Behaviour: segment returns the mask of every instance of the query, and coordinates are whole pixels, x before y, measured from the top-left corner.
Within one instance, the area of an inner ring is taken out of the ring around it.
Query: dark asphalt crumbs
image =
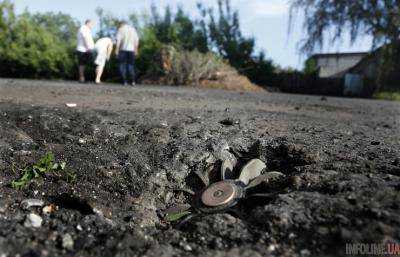
[[[80,85],[70,82],[55,82],[20,80],[0,80],[0,257],[29,256],[211,256],[345,256],[346,243],[375,243],[400,242],[400,139],[399,123],[400,103],[368,100],[264,93],[258,94],[171,87],[147,87],[127,88],[111,85]],[[250,159],[258,158],[267,164],[265,172],[275,172],[284,174],[254,188],[256,193],[270,193],[271,197],[248,199],[239,203],[234,212],[204,213],[177,226],[177,222],[168,222],[163,217],[163,211],[174,205],[191,204],[192,198],[187,192],[198,192],[204,187],[197,174],[207,175],[212,181],[217,179],[226,148],[239,162],[233,171],[237,177],[240,170]],[[53,152],[57,163],[66,162],[65,171],[49,172],[33,180],[21,190],[12,189],[11,182],[20,177],[24,168],[35,163],[48,152]],[[77,108],[67,108],[65,103],[77,103]]]

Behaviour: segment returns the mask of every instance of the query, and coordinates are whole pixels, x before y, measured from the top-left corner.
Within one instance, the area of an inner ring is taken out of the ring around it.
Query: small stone
[[[0,213],[5,213],[7,209],[7,207],[4,203],[0,202]]]
[[[77,104],[75,103],[66,103],[65,105],[70,108],[78,107],[77,106]]]
[[[76,227],[77,230],[79,231],[83,231],[83,230],[82,226],[78,224]]]
[[[290,179],[290,184],[296,189],[300,189],[300,188],[302,185],[302,179],[298,176],[292,176]]]
[[[21,202],[21,207],[26,210],[30,209],[32,207],[42,207],[44,205],[44,201],[39,199],[26,199]]]
[[[186,243],[183,247],[185,251],[192,251],[192,247],[189,245],[187,244]]]
[[[62,246],[64,249],[72,251],[74,247],[74,241],[71,235],[67,233],[68,234],[63,235],[62,240]]]
[[[38,215],[33,213],[29,214],[28,214],[24,223],[24,226],[27,227],[37,228],[41,227],[43,219]]]
[[[324,235],[324,236],[329,234],[329,229],[325,227],[319,227],[317,230],[319,234]]]
[[[308,249],[304,249],[300,251],[300,256],[305,257],[312,255],[311,254],[311,253]]]
[[[275,244],[270,244],[267,249],[269,253],[270,252],[274,252],[276,249],[277,248]]]
[[[186,251],[192,251],[192,247],[188,244],[184,242],[180,242],[180,246]]]
[[[83,145],[81,144],[86,144],[87,141],[85,139],[81,138],[79,140],[79,144],[80,144]]]
[[[42,210],[43,213],[48,215],[55,212],[57,210],[57,206],[56,206],[53,204],[52,204],[48,206],[45,206]]]
[[[379,141],[372,141],[371,144],[372,145],[376,146],[381,144],[380,143]]]

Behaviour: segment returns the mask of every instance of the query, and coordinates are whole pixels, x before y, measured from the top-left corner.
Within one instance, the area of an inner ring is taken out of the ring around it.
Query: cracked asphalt
[[[150,86],[125,87],[108,84],[102,85],[80,84],[73,82],[0,79],[0,256],[243,256],[345,256],[346,243],[400,243],[400,103],[363,99],[341,98],[261,92],[257,93],[235,92],[184,87]],[[272,197],[244,201],[232,211],[198,216],[178,226],[165,220],[163,214],[164,210],[177,204],[190,204],[193,199],[179,189],[201,192],[202,186],[195,174],[219,169],[225,147],[242,163],[257,157],[266,163],[266,172],[276,171],[284,174],[279,179],[261,184],[256,190],[260,193],[273,193]],[[47,152],[53,152],[57,162],[67,162],[66,172],[74,175],[74,180],[67,179],[66,174],[50,172],[34,180],[21,190],[12,189],[11,182],[21,176],[24,168],[38,161]],[[22,202],[34,198],[35,206],[26,207]],[[78,107],[68,108],[66,103],[75,103]]]

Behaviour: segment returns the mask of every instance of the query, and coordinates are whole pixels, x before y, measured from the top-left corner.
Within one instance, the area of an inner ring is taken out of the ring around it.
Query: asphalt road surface
[[[97,85],[59,82],[1,79],[0,84],[0,256],[224,256],[344,256],[352,243],[380,244],[400,243],[400,103],[373,100],[270,93],[243,93],[182,87]],[[255,157],[267,164],[263,172],[269,177],[250,191],[259,196],[241,199],[237,204],[214,213],[207,213],[198,205],[198,197],[206,187],[200,178],[211,184],[220,180],[219,170],[227,155],[238,161],[231,174],[237,179],[242,166]],[[50,170],[35,177],[20,189],[12,188],[12,182],[17,180],[49,151],[55,155],[55,163],[66,162],[65,170]],[[182,212],[182,217],[168,218],[169,207],[190,205],[189,216]],[[71,108],[65,104],[77,104]]]

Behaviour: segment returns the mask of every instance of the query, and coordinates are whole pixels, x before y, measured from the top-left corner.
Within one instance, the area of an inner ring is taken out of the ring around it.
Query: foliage
[[[79,27],[79,23],[69,15],[60,13],[45,12],[47,13],[36,13],[31,15],[31,19],[33,23],[39,26],[44,28],[58,39],[68,47],[73,47],[76,43],[76,33]]]
[[[12,187],[15,189],[21,189],[26,186],[29,182],[36,178],[43,177],[46,173],[51,172],[65,171],[66,164],[65,162],[57,163],[55,163],[53,153],[49,152],[40,159],[37,163],[30,166],[27,166],[23,171],[23,173],[22,177],[12,182]]]
[[[375,93],[372,98],[384,100],[396,101],[400,101],[400,91],[383,91],[381,92]]]
[[[184,211],[184,212],[169,214],[166,215],[165,220],[168,222],[174,222],[178,221],[187,216],[191,214],[192,213],[188,211]]]
[[[99,29],[97,33],[97,37],[100,38],[105,37],[109,37],[115,39],[115,36],[117,32],[119,23],[120,21],[114,17],[112,13],[107,12],[103,9],[101,8],[97,8],[96,11],[99,21],[98,26],[99,24]]]
[[[309,75],[314,74],[318,72],[318,68],[316,60],[313,58],[308,59],[305,63],[304,68],[304,73]]]
[[[162,59],[165,78],[168,84],[179,85],[199,85],[200,81],[205,80],[212,80],[217,77],[217,74],[229,71],[231,68],[219,57],[212,53],[203,54],[196,50],[194,51],[188,51],[180,50],[180,51],[173,47],[167,47],[163,49]]]
[[[315,49],[315,47],[322,47],[324,43],[325,37],[327,32],[333,32],[333,40],[339,40],[346,32],[348,27],[352,42],[359,38],[367,35],[372,36],[376,45],[384,43],[397,41],[400,35],[400,2],[397,0],[388,0],[382,1],[372,0],[358,1],[336,0],[292,0],[291,12],[292,18],[296,11],[303,10],[305,18],[305,27],[308,35],[307,39],[303,45],[303,50],[309,52]]]
[[[218,8],[217,12],[211,8],[207,8],[200,4],[199,5],[199,9],[203,16],[203,24],[206,24],[205,28],[208,32],[209,39],[211,44],[210,49],[217,49],[218,53],[240,72],[248,77],[252,81],[262,85],[267,85],[272,81],[274,74],[274,65],[270,60],[266,60],[264,52],[255,53],[255,39],[251,37],[247,37],[243,36],[239,20],[239,14],[237,10],[233,10],[230,3],[230,0],[218,0]]]
[[[74,73],[73,69],[75,65],[75,61],[72,50],[74,43],[71,39],[71,35],[76,33],[76,24],[72,18],[66,15],[59,14],[57,15],[48,13],[32,15],[27,12],[17,16],[14,13],[12,5],[4,1],[0,6],[1,17],[0,24],[8,24],[6,29],[0,32],[1,43],[0,44],[0,73],[8,76],[30,78],[54,78],[58,77],[65,78],[71,78]]]
[[[298,11],[302,11],[305,17],[304,25],[307,35],[307,39],[303,42],[302,47],[303,52],[310,53],[323,47],[327,41],[333,43],[343,38],[345,33],[349,33],[352,44],[353,42],[366,36],[371,36],[373,39],[373,49],[386,44],[384,48],[383,61],[379,69],[378,80],[379,85],[385,83],[386,78],[394,72],[398,72],[400,65],[400,1],[396,0],[387,0],[383,1],[371,0],[358,1],[338,0],[291,0],[291,15],[292,19]],[[332,35],[331,39],[326,37]]]
[[[207,69],[215,64],[226,66],[220,59],[224,59],[241,73],[247,76],[254,82],[264,85],[268,85],[274,75],[274,66],[271,61],[266,58],[264,52],[256,53],[254,39],[243,36],[240,28],[238,11],[232,10],[229,0],[219,0],[219,6],[217,15],[212,9],[199,5],[200,18],[196,19],[191,17],[180,7],[174,10],[168,6],[162,14],[154,4],[149,15],[139,15],[135,13],[128,14],[127,22],[135,26],[139,34],[141,41],[137,62],[136,72],[139,78],[155,78],[168,75],[168,81],[176,83],[197,83],[204,75],[203,71],[195,72],[191,69]],[[0,1],[0,74],[12,77],[75,79],[77,74],[77,62],[75,54],[76,38],[79,23],[70,16],[62,13],[31,13],[27,11],[19,15],[15,15],[12,3],[8,0]],[[121,19],[108,11],[98,8],[96,12],[99,20],[96,38],[107,37],[115,38],[117,27]],[[164,69],[162,65],[163,50],[171,46],[178,52],[173,72]],[[104,80],[115,81],[119,79],[117,58],[113,57],[105,68]],[[190,72],[176,77],[178,70],[191,70]],[[207,67],[198,67],[205,63]],[[186,56],[190,60],[183,60]]]
[[[185,13],[180,6],[174,15],[171,8],[167,6],[164,15],[160,15],[155,5],[153,5],[149,22],[147,24],[148,28],[154,32],[157,39],[162,43],[168,45],[172,45],[176,47],[180,47],[185,50],[197,50],[200,52],[205,53],[209,51],[207,40],[207,36],[201,28],[197,26],[196,21],[191,20],[189,16]]]
[[[14,21],[15,19],[14,8],[13,4],[9,1],[1,1],[0,4],[0,28],[3,32],[7,32],[11,25]]]

